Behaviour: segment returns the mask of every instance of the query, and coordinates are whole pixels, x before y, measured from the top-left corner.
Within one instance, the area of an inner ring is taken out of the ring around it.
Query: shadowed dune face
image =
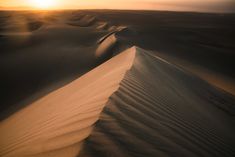
[[[125,43],[138,46],[145,49],[152,50],[153,54],[160,56],[163,58],[188,70],[219,87],[234,94],[235,93],[234,76],[233,68],[235,55],[234,52],[235,48],[233,44],[235,40],[235,14],[214,14],[167,12],[141,11],[140,12],[124,11],[83,11],[88,14],[95,15],[98,19],[102,19],[112,24],[117,25],[121,24],[128,27],[131,32],[125,33],[120,33],[118,37]],[[130,33],[135,32],[137,33]]]
[[[76,80],[60,89],[51,93],[9,117],[0,124],[0,156],[9,157],[23,157],[27,156],[38,157],[52,156],[59,157],[57,156],[75,157],[79,152],[81,143],[90,133],[93,124],[98,120],[100,112],[101,112],[110,95],[118,89],[119,83],[123,78],[125,73],[132,65],[135,54],[135,48],[132,48],[115,57]]]
[[[108,157],[111,155],[113,157],[131,157],[158,156],[162,157],[169,156],[179,157],[198,156],[228,156],[232,157],[235,152],[234,146],[235,142],[235,137],[234,133],[235,129],[233,116],[235,115],[234,97],[218,89],[165,61],[152,55],[148,52],[141,49],[137,49],[136,55],[133,66],[126,74],[120,85],[119,89],[111,96],[102,113],[100,118],[91,134],[85,142],[84,146],[79,157]]]

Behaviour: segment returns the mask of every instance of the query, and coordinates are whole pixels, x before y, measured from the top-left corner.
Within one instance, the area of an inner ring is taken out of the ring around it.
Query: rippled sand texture
[[[139,157],[157,157],[155,156],[163,157],[167,156],[176,157],[182,157],[205,156],[207,157],[224,156],[232,157],[235,153],[235,135],[234,118],[232,118],[235,114],[234,97],[217,89],[216,88],[169,63],[159,58],[153,56],[149,53],[141,49],[137,49],[136,57],[133,66],[127,73],[121,82],[119,88],[111,97],[103,111],[99,120],[95,126],[94,130],[85,142],[83,150],[79,157]]]

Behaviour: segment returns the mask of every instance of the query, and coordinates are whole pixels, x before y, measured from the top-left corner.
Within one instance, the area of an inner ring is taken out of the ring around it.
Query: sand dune
[[[100,22],[97,27],[97,29],[99,29],[108,30],[110,27],[108,23],[106,22]]]
[[[37,19],[33,19],[27,18],[23,16],[17,15],[19,16],[15,15],[17,16],[13,16],[7,17],[7,19],[4,23],[4,27],[1,28],[4,29],[6,33],[10,33],[15,32],[15,33],[19,32],[17,33],[24,32],[29,32],[27,31],[31,32],[37,30],[42,26],[43,26],[43,21],[41,21]]]
[[[93,16],[87,15],[82,16],[84,17],[78,17],[78,19],[74,20],[73,18],[71,21],[71,22],[67,23],[74,26],[85,27],[91,26],[96,22],[96,18]]]
[[[205,156],[232,157],[235,153],[235,126],[234,118],[235,112],[235,93],[234,58],[235,14],[220,14],[142,11],[86,10],[78,11],[46,11],[0,12],[0,70],[1,74],[0,81],[1,94],[0,99],[0,156],[7,157],[93,157],[144,157],[148,156],[173,157]]]
[[[0,45],[1,49],[0,58],[0,70],[2,74],[0,82],[3,93],[0,97],[2,103],[1,110],[0,119],[6,118],[7,116],[35,100],[64,85],[79,77],[93,68],[102,63],[114,55],[119,53],[127,48],[135,45],[148,50],[155,55],[159,56],[187,70],[218,87],[233,94],[235,93],[234,74],[232,67],[234,67],[234,30],[235,24],[234,19],[234,14],[212,14],[165,12],[141,11],[83,10],[82,11],[26,12],[0,12]],[[75,24],[80,22],[85,25],[81,27],[68,24],[70,22]],[[102,57],[96,57],[96,52],[102,53]],[[94,22],[90,22],[93,18]]]
[[[113,157],[127,156],[222,156],[233,156],[235,151],[233,145],[235,144],[234,127],[234,120],[230,117],[235,115],[234,108],[235,97],[215,87],[172,64],[142,49],[136,47],[132,47],[64,87],[51,93],[39,100],[9,117],[0,124],[0,155],[6,157],[14,157],[35,156],[39,157],[52,156],[61,156],[72,157],[77,155],[82,156],[96,156],[109,157],[111,153]],[[92,126],[95,124],[94,130],[92,132]]]
[[[64,85],[79,77],[98,65],[98,60],[95,55],[95,51],[100,44],[96,42],[105,35],[109,33],[107,30],[102,31],[94,29],[90,27],[79,27],[71,26],[66,24],[70,16],[65,13],[38,15],[23,12],[18,15],[18,12],[9,13],[5,13],[15,19],[19,16],[23,16],[25,20],[31,16],[32,20],[27,21],[18,19],[21,24],[4,16],[0,22],[5,23],[0,28],[0,45],[1,49],[0,60],[0,70],[2,75],[1,80],[1,89],[4,90],[4,94],[0,96],[1,100],[1,113],[0,118],[2,119],[8,116],[12,113],[16,111],[35,100]],[[43,21],[43,25],[36,30],[37,25],[33,22],[38,20],[39,21]],[[31,21],[31,29],[25,26],[29,24],[29,21]],[[17,32],[12,29],[11,25],[14,25]],[[10,26],[7,21],[12,22]]]
[[[234,104],[235,100],[233,96],[214,87],[189,73],[184,71],[160,58],[154,56],[150,53],[142,49],[137,48],[136,56],[132,67],[126,74],[120,85],[119,89],[111,96],[101,115],[92,133],[85,142],[84,147],[80,155],[86,157],[115,157],[164,156],[184,157],[199,156],[226,156],[230,157],[234,156],[235,132],[234,122],[235,108]]]
[[[122,79],[126,71],[131,67],[135,54],[135,49],[133,48],[113,58],[109,61],[105,63],[66,86],[56,91],[51,93],[20,111],[14,114],[0,124],[0,155],[6,157],[43,156],[41,157],[50,156],[74,156],[78,153],[80,144],[90,133],[92,125],[98,120],[100,112],[101,112],[110,95],[119,88],[119,83]]]
[[[104,40],[104,41],[100,43],[99,47],[97,48],[96,53],[95,52],[96,57],[103,57],[101,56],[106,55],[107,51],[108,51],[113,48],[113,47],[117,41],[117,39],[115,35],[116,34],[113,34],[109,36],[105,39]]]

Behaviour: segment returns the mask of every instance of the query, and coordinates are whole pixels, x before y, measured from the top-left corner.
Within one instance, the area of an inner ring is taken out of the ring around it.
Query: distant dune
[[[1,91],[0,100],[1,104],[0,111],[0,156],[8,157],[132,157],[160,156],[183,157],[196,156],[217,157],[233,157],[235,153],[235,123],[234,119],[235,111],[235,77],[234,73],[235,45],[235,14],[218,14],[183,12],[91,10],[82,10],[80,11],[0,11],[0,18],[0,87]]]

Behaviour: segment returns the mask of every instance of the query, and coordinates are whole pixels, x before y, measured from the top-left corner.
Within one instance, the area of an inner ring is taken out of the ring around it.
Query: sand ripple
[[[234,97],[217,89],[205,82],[161,59],[153,56],[141,49],[137,49],[136,58],[132,67],[127,73],[121,83],[119,88],[111,97],[101,115],[100,119],[96,125],[94,130],[85,143],[80,156],[111,157],[118,157],[169,156],[187,157],[200,156],[209,156],[213,157],[218,156],[234,156],[235,152],[234,146],[235,142],[235,135],[234,120],[231,113],[226,111],[234,111],[234,106],[232,105],[234,101]],[[216,94],[216,99],[210,96]],[[208,95],[203,95],[206,93],[211,93]]]

